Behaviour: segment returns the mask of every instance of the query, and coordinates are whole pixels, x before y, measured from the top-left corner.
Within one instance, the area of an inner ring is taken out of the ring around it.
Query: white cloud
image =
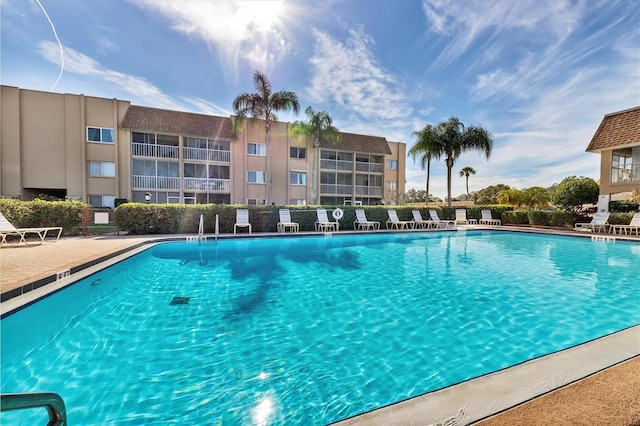
[[[348,39],[344,43],[317,29],[312,29],[316,41],[314,53],[310,60],[313,75],[307,93],[312,102],[332,105],[332,109],[337,109],[346,116],[343,120],[349,123],[349,132],[372,134],[371,123],[376,123],[373,133],[386,132],[385,136],[394,140],[404,139],[407,120],[413,113],[413,109],[403,88],[403,83],[382,67],[375,59],[369,48],[374,42],[370,37],[360,31],[350,30]]]
[[[140,100],[144,104],[163,108],[178,109],[183,107],[152,84],[140,77],[129,75],[116,71],[106,69],[97,61],[71,48],[64,47],[65,68],[65,72],[77,74],[88,77],[95,78],[108,83],[113,87],[116,87],[128,94],[132,97]],[[55,64],[60,64],[59,47],[57,43],[47,41],[43,41],[38,44],[38,49],[41,55],[47,60]]]
[[[222,70],[227,80],[234,80],[238,74],[239,59],[245,59],[254,69],[269,70],[290,51],[290,44],[286,41],[282,32],[277,27],[284,16],[285,3],[281,0],[227,1],[188,1],[166,0],[134,0],[137,5],[161,14],[171,22],[174,30],[205,42],[216,50],[222,65]]]

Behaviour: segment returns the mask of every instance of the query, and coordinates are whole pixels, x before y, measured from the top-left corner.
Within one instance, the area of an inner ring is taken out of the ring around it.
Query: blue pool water
[[[232,240],[221,240],[217,243],[164,243],[91,276],[2,320],[2,392],[54,391],[65,399],[70,424],[95,425],[182,424],[324,424],[402,400],[591,340],[640,323],[640,285],[640,244],[592,242],[588,239],[473,231],[465,233],[429,233]],[[26,412],[9,412],[1,417],[9,424],[34,424]]]

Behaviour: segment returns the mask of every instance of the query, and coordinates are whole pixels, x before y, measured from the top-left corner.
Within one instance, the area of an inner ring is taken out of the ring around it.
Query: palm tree
[[[337,145],[341,140],[341,135],[338,130],[333,124],[332,119],[326,111],[315,112],[310,105],[305,111],[307,118],[307,122],[298,121],[294,122],[290,129],[290,134],[293,136],[305,135],[313,138],[313,146],[312,181],[311,204],[317,204],[317,155],[321,141],[330,141]]]
[[[466,127],[461,123],[457,117],[451,117],[448,121],[439,123],[434,129],[433,139],[440,145],[440,152],[446,156],[447,174],[448,206],[451,207],[451,172],[455,161],[464,151],[475,150],[483,152],[488,160],[490,157],[493,145],[493,137],[490,132],[481,127],[472,126]]]
[[[441,145],[437,143],[435,136],[436,134],[434,127],[428,123],[421,131],[414,131],[411,135],[419,138],[409,151],[409,155],[411,155],[414,160],[420,155],[420,164],[423,171],[426,167],[427,174],[426,179],[426,195],[425,204],[428,204],[430,200],[429,190],[430,176],[430,164],[432,159],[439,159],[442,154]]]
[[[470,198],[469,189],[469,176],[476,173],[476,172],[472,167],[466,166],[459,173],[460,177],[465,177],[466,179],[466,186],[467,200],[471,199]]]
[[[265,75],[258,71],[255,71],[253,77],[257,93],[243,93],[236,97],[233,103],[233,108],[234,112],[237,116],[237,123],[241,123],[245,117],[257,118],[265,121],[265,125],[267,152],[267,190],[266,203],[270,205],[271,197],[271,129],[271,122],[277,120],[276,111],[287,111],[292,110],[296,115],[300,109],[296,93],[289,91],[281,91],[272,93],[270,82]]]

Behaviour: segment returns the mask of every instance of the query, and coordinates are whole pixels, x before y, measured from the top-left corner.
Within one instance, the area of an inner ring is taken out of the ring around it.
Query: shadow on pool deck
[[[640,357],[636,357],[510,409],[474,424],[482,426],[520,425],[640,425]],[[88,263],[109,255],[153,240],[166,238],[167,236],[152,237],[148,236],[101,236],[99,237],[69,237],[60,239],[57,243],[47,242],[38,246],[23,246],[2,248],[0,252],[0,286],[3,293],[60,271]]]

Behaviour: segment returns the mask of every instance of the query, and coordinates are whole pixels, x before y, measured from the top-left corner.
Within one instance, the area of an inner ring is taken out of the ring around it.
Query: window
[[[398,166],[398,161],[396,160],[387,160],[386,164],[388,170],[397,170]]]
[[[611,183],[632,182],[640,181],[640,147],[631,147],[629,148],[619,149],[613,150],[612,154],[611,173]]]
[[[307,173],[305,172],[290,172],[290,184],[293,185],[306,185],[307,179]]]
[[[290,158],[305,159],[306,157],[306,148],[290,147]]]
[[[392,191],[394,191],[398,189],[397,186],[397,181],[388,181],[386,182],[387,190]]]
[[[247,205],[266,205],[266,200],[264,199],[248,198],[247,201]]]
[[[88,175],[91,177],[115,177],[115,162],[110,162],[88,161]]]
[[[291,205],[306,205],[306,200],[304,199],[291,199],[289,203]]]
[[[91,127],[87,127],[87,141],[91,142],[108,143],[114,143],[114,129],[108,128]]]
[[[115,202],[115,196],[107,195],[89,195],[89,204],[94,207],[105,207],[114,208]]]
[[[248,143],[247,148],[247,154],[249,155],[266,156],[266,144],[254,143]]]
[[[251,171],[251,170],[247,172],[247,182],[249,183],[253,183],[264,184],[265,182],[265,172],[263,171]]]

